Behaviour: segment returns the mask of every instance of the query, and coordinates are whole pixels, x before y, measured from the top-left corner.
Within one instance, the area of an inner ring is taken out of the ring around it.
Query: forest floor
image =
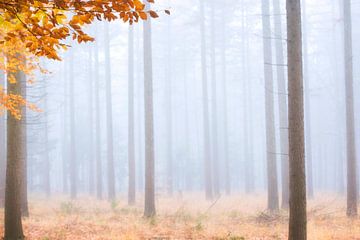
[[[35,240],[108,240],[115,239],[119,240],[136,239],[178,240],[183,239],[250,240],[287,239],[287,223],[288,219],[286,211],[275,215],[270,215],[264,211],[266,204],[264,195],[221,197],[213,202],[202,200],[202,195],[193,195],[185,197],[177,196],[173,198],[157,197],[158,216],[151,219],[143,219],[142,204],[129,208],[124,201],[114,202],[98,201],[84,197],[76,201],[70,201],[63,197],[53,198],[49,200],[31,196],[29,204],[31,217],[24,220],[24,228],[26,239]],[[360,218],[350,220],[345,217],[345,199],[334,196],[328,196],[308,203],[308,240],[315,240],[360,240]],[[0,236],[3,236],[3,213],[0,212]]]

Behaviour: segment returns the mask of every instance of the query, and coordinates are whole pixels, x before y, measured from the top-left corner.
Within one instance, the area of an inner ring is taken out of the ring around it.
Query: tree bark
[[[23,120],[18,120],[12,115],[8,113],[7,124],[7,157],[6,180],[5,209],[5,231],[4,240],[19,240],[24,239],[21,217],[23,213],[22,205],[23,201],[24,177],[24,166],[26,155],[26,148],[24,142],[26,135]],[[8,93],[24,96],[26,84],[24,73],[18,71],[15,75],[17,82],[13,83],[8,82]],[[25,117],[25,109],[21,109],[22,117]]]
[[[300,0],[287,0],[286,4],[287,10],[287,35],[288,43],[287,47],[288,59],[288,85],[289,97],[288,112],[289,116],[288,120],[289,124],[289,181],[290,193],[289,197],[290,203],[289,240],[306,240],[307,236],[306,191],[305,158],[304,135],[304,105],[303,92],[302,59],[302,45],[301,22],[301,9]]]
[[[129,173],[128,186],[128,205],[135,205],[136,193],[136,172],[135,157],[134,122],[134,37],[133,26],[129,26],[128,47],[128,169]]]
[[[156,215],[155,200],[155,172],[154,139],[154,127],[153,104],[153,83],[152,60],[152,48],[151,25],[151,19],[144,21],[144,78],[144,98],[145,108],[144,106],[145,114],[145,180],[145,202],[144,217],[150,217]],[[146,9],[150,9],[150,5],[147,1],[146,5]]]
[[[269,0],[262,0],[262,15],[264,52],[264,68],[265,90],[265,98],[266,134],[267,167],[268,191],[268,209],[271,211],[277,211],[279,208],[278,190],[277,175],[276,152],[276,141],[275,134],[274,113],[273,79],[272,58],[271,30],[270,23],[270,11]]]
[[[344,22],[344,52],[345,74],[345,85],[346,107],[346,119],[347,153],[347,217],[353,217],[357,216],[357,176],[356,155],[355,138],[354,109],[354,92],[353,87],[354,83],[353,76],[353,64],[352,41],[352,25],[351,0],[343,0]]]
[[[289,150],[288,141],[288,123],[287,100],[286,80],[285,73],[285,65],[284,54],[283,41],[282,22],[281,17],[280,4],[279,0],[273,0],[274,14],[274,23],[276,43],[275,45],[276,49],[277,76],[277,81],[279,98],[278,102],[279,106],[280,142],[281,165],[282,185],[282,200],[281,207],[286,210],[289,206],[289,163],[288,154]]]

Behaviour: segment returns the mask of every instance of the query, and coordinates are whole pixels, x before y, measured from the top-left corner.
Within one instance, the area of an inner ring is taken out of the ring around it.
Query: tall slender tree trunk
[[[224,142],[224,166],[225,172],[224,170],[225,177],[224,175],[225,181],[224,180],[225,193],[230,196],[231,191],[231,185],[230,166],[228,152],[229,151],[228,142],[228,100],[227,66],[226,41],[226,23],[225,19],[222,23],[221,36],[221,63],[222,79],[222,83],[221,88],[222,86],[223,106],[223,120]],[[226,17],[226,10],[224,5],[222,11],[222,16]]]
[[[95,135],[96,142],[95,140],[96,150],[95,156],[96,160],[96,193],[97,199],[101,200],[102,198],[102,190],[103,192],[102,185],[102,179],[103,181],[102,173],[102,169],[101,146],[101,137],[100,114],[100,85],[99,80],[100,82],[99,69],[99,50],[97,41],[95,41],[94,64],[95,69],[94,70],[95,81],[94,85],[95,91]],[[95,26],[95,36],[97,33],[97,26]]]
[[[307,192],[309,198],[313,198],[314,194],[313,187],[313,169],[312,156],[311,133],[311,116],[310,93],[310,89],[309,82],[310,80],[308,72],[308,50],[307,27],[307,13],[306,0],[302,0],[302,12],[303,22],[302,26],[303,36],[303,53],[304,51],[303,61],[304,81],[305,87],[304,91],[305,95],[305,128],[306,132],[305,137],[306,160],[307,182]]]
[[[89,169],[88,178],[89,190],[89,194],[92,195],[94,194],[95,185],[94,172],[95,163],[94,136],[94,89],[93,84],[94,86],[93,69],[93,48],[90,48],[89,55],[89,64],[88,68],[89,72],[88,79],[88,104],[89,126],[89,156],[88,154],[89,162]]]
[[[173,129],[172,118],[172,68],[171,63],[172,59],[172,23],[169,17],[167,24],[168,24],[167,29],[167,54],[165,78],[166,80],[166,122],[167,144],[167,167],[166,171],[167,177],[167,189],[169,196],[173,195],[173,165],[172,153],[173,143],[173,134],[172,127]]]
[[[201,60],[202,82],[202,91],[203,113],[203,131],[204,137],[203,135],[204,145],[203,147],[204,151],[203,155],[204,161],[204,179],[206,199],[209,200],[213,199],[212,176],[212,172],[210,148],[210,138],[209,113],[208,90],[207,64],[206,55],[206,49],[205,26],[204,0],[200,0],[200,21],[201,43]]]
[[[135,204],[136,194],[136,175],[135,152],[134,128],[134,67],[134,35],[133,26],[129,26],[128,47],[128,169],[129,173],[128,186],[128,204],[131,205]]]
[[[68,71],[67,67],[67,63],[63,63],[63,76],[62,74],[64,84],[63,89],[63,100],[62,131],[62,182],[63,192],[64,194],[68,193],[68,156],[69,158],[68,149],[68,126],[67,122],[68,116],[68,80],[67,75]]]
[[[289,163],[288,154],[289,150],[288,141],[288,123],[287,100],[287,91],[286,87],[285,66],[283,42],[282,22],[281,17],[280,4],[279,0],[273,0],[274,14],[274,23],[276,43],[275,45],[276,49],[277,76],[277,81],[279,98],[278,100],[279,108],[280,140],[281,167],[282,185],[282,201],[281,205],[283,209],[287,209],[289,206]]]
[[[288,43],[287,47],[288,59],[288,82],[289,100],[288,109],[289,119],[288,117],[289,125],[289,184],[290,190],[289,199],[290,206],[289,235],[288,240],[307,240],[306,191],[305,158],[304,133],[304,105],[303,92],[302,59],[302,45],[301,22],[301,9],[300,0],[287,0],[287,35]]]
[[[155,172],[154,139],[154,127],[153,104],[153,81],[152,58],[152,47],[151,24],[151,19],[146,20],[148,21],[144,21],[144,84],[145,124],[145,202],[144,217],[151,217],[156,215],[155,200]],[[147,1],[146,5],[146,9],[150,9],[150,5]]]
[[[105,31],[105,44],[104,48],[105,54],[105,70],[106,92],[106,110],[107,122],[106,126],[107,146],[107,161],[108,193],[108,200],[115,200],[115,172],[114,168],[113,145],[113,137],[112,102],[112,96],[111,75],[110,42],[109,23],[104,23]]]
[[[77,182],[78,176],[77,178],[78,172],[77,167],[76,149],[75,128],[75,90],[74,67],[74,50],[70,50],[69,68],[70,66],[69,72],[70,76],[69,81],[69,86],[68,84],[69,90],[69,105],[70,114],[69,112],[70,118],[70,140],[69,144],[70,152],[70,162],[69,166],[70,176],[70,194],[72,199],[75,199],[77,196]]]
[[[212,157],[213,163],[212,161],[213,169],[212,167],[213,173],[213,189],[216,196],[220,195],[219,163],[218,144],[218,118],[217,120],[218,115],[217,102],[218,104],[217,97],[217,89],[216,66],[216,62],[215,43],[216,39],[215,14],[215,0],[211,0],[211,35],[210,48],[211,80],[211,86],[212,94],[211,99],[212,99],[211,103],[212,115],[211,120],[212,118],[212,137],[211,135],[212,143]]]
[[[24,120],[18,120],[12,115],[8,113],[7,124],[7,156],[6,179],[5,210],[5,231],[4,240],[19,240],[24,239],[21,217],[23,213],[22,205],[23,201],[24,175],[24,166],[26,155],[26,148],[24,142],[26,135],[24,125]],[[15,75],[17,82],[12,84],[9,80],[7,85],[8,93],[25,96],[26,81],[24,73],[18,71]],[[23,118],[26,117],[25,109],[22,109],[21,113]]]
[[[346,119],[347,153],[347,216],[352,217],[357,216],[357,176],[356,155],[355,138],[354,109],[354,93],[353,86],[354,82],[353,77],[353,64],[352,41],[352,25],[351,0],[343,0],[344,22],[344,52],[345,74],[345,85],[346,107]]]
[[[4,113],[0,113],[0,208],[4,208],[5,198],[5,191],[6,171],[6,133],[5,120],[6,112],[2,112]],[[0,86],[2,93],[0,93],[0,94],[4,93],[5,85],[5,75],[1,70],[0,73]]]
[[[23,156],[21,159],[21,174],[22,178],[21,187],[21,209],[22,217],[29,217],[28,201],[27,182],[28,178],[27,167],[27,117],[27,109],[23,107],[21,121],[23,136],[21,139],[21,143],[23,150],[22,152]],[[24,72],[18,71],[17,73],[17,77],[18,81],[20,81],[22,93],[20,94],[26,99],[27,95],[26,76]]]
[[[266,134],[267,167],[268,189],[268,209],[272,211],[277,211],[279,208],[278,190],[277,175],[276,152],[276,140],[275,136],[274,113],[273,72],[272,65],[272,51],[271,36],[270,15],[270,11],[269,0],[262,0],[262,15],[264,52],[264,68],[265,90],[265,98]]]
[[[44,129],[44,142],[45,140],[44,149],[44,189],[47,196],[48,197],[50,197],[51,192],[50,173],[50,168],[49,147],[49,142],[48,121],[48,110],[49,112],[48,105],[48,99],[49,95],[47,93],[47,85],[45,77],[43,80],[43,86],[44,90],[43,95],[45,96],[44,101]]]

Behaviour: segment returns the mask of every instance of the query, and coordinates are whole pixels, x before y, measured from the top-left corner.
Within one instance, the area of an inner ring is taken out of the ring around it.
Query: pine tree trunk
[[[283,37],[280,4],[279,0],[273,0],[274,14],[274,23],[276,43],[276,52],[277,74],[277,80],[279,99],[279,108],[280,140],[281,167],[282,183],[282,201],[281,205],[283,209],[287,209],[289,206],[289,163],[288,154],[289,150],[288,143],[288,123],[287,100],[286,78],[285,75],[285,65],[283,43]]]
[[[347,153],[347,216],[352,217],[357,216],[357,176],[356,155],[355,138],[354,109],[354,92],[353,87],[354,83],[353,76],[353,64],[352,41],[352,27],[351,0],[343,0],[344,22],[344,52],[345,74],[345,85],[346,107],[346,119]]]
[[[274,125],[274,101],[272,59],[271,29],[270,28],[270,11],[269,0],[262,0],[262,16],[263,31],[264,53],[264,68],[265,90],[265,99],[266,133],[266,140],[267,162],[268,196],[268,209],[271,211],[277,211],[279,208],[278,190],[277,175],[276,152],[275,123]]]
[[[113,145],[113,136],[112,103],[112,99],[111,72],[110,49],[110,42],[109,23],[104,23],[105,31],[105,77],[106,85],[105,83],[106,89],[106,121],[107,119],[106,125],[107,147],[107,166],[108,188],[108,200],[115,200],[115,172],[114,168]]]
[[[288,107],[289,121],[289,184],[290,190],[289,199],[290,206],[289,235],[288,240],[307,240],[306,191],[305,158],[304,135],[304,108],[303,89],[302,66],[302,47],[301,24],[301,11],[300,0],[287,0],[287,34],[288,44],[287,48],[288,58],[288,80],[289,102]]]
[[[204,179],[206,199],[209,200],[213,199],[212,176],[212,169],[211,162],[212,164],[210,153],[210,138],[209,113],[208,90],[207,64],[206,55],[205,25],[204,0],[200,0],[200,23],[201,29],[200,27],[201,35],[201,60],[202,82],[202,91],[203,113],[203,128],[204,151],[203,155],[204,161]]]
[[[95,59],[94,68],[95,66],[94,72],[95,70],[95,81],[94,85],[95,91],[95,136],[96,153],[95,155],[96,161],[96,195],[98,200],[102,200],[102,178],[103,180],[102,174],[102,170],[101,147],[101,137],[100,114],[100,87],[99,80],[100,82],[99,69],[99,53],[98,44],[96,40],[95,42]],[[95,36],[97,33],[97,26],[95,26]]]
[[[70,53],[69,66],[70,64],[69,75],[70,73],[69,84],[69,90],[68,90],[70,95],[69,99],[70,103],[69,102],[70,118],[70,140],[69,144],[70,152],[70,162],[69,166],[70,176],[70,194],[72,199],[75,199],[77,196],[77,182],[78,176],[77,178],[78,172],[77,168],[76,147],[76,142],[75,135],[76,137],[75,128],[75,96],[74,63],[74,50],[71,50]]]
[[[220,196],[220,189],[219,168],[218,139],[218,122],[217,91],[216,65],[215,40],[216,42],[215,33],[216,35],[215,22],[215,0],[211,0],[211,29],[210,33],[211,37],[210,46],[211,83],[211,88],[212,92],[211,97],[211,111],[212,115],[211,118],[212,128],[211,126],[212,132],[212,137],[211,135],[212,143],[212,153],[213,187],[214,193],[216,196]]]
[[[18,120],[12,115],[8,113],[7,124],[7,157],[6,180],[5,210],[5,233],[4,240],[19,240],[24,239],[21,217],[23,212],[22,205],[23,199],[24,173],[24,166],[26,154],[26,149],[24,145],[24,140],[26,136],[23,120]],[[24,96],[26,86],[23,73],[17,72],[15,76],[17,81],[16,83],[12,83],[8,82],[8,93]],[[22,109],[23,118],[26,110]]]
[[[134,122],[134,37],[133,26],[129,26],[128,49],[128,169],[129,173],[128,186],[128,205],[135,205],[136,193],[136,172],[135,157]]]
[[[155,170],[154,147],[154,127],[153,104],[153,83],[152,60],[152,47],[151,24],[151,20],[144,21],[144,82],[145,124],[145,191],[145,204],[144,217],[151,217],[156,215],[155,202]],[[150,9],[150,4],[146,2],[147,9]]]
[[[95,190],[95,184],[94,171],[95,161],[94,136],[94,89],[93,84],[94,86],[93,69],[93,48],[90,48],[89,55],[89,64],[88,68],[89,72],[88,79],[89,83],[88,88],[88,104],[89,126],[89,156],[88,154],[89,161],[88,166],[89,164],[88,182],[89,186],[89,193],[90,195],[94,195]]]

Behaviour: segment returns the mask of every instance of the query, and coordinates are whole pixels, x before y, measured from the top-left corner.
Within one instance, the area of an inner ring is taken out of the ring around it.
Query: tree
[[[109,24],[104,22],[105,31],[104,36],[105,34],[105,44],[104,48],[105,52],[105,81],[106,103],[106,125],[107,147],[107,171],[108,183],[107,181],[108,187],[108,200],[115,200],[115,179],[113,149],[113,130],[112,107],[112,99],[111,88],[112,90],[111,83],[111,68],[110,47]]]
[[[128,47],[128,169],[129,173],[128,188],[128,204],[131,205],[135,204],[136,194],[136,175],[135,154],[134,117],[134,80],[135,82],[134,73],[134,35],[133,26],[129,26]]]
[[[144,217],[151,217],[156,214],[155,201],[155,167],[154,144],[154,127],[153,104],[153,84],[152,61],[152,48],[151,25],[151,20],[149,20],[144,22],[144,31],[143,35],[144,47],[144,90],[145,132],[145,197],[145,204]],[[149,9],[150,8],[150,4],[146,2],[146,8]]]
[[[345,91],[346,103],[345,101],[346,109],[346,133],[347,155],[347,216],[352,217],[357,216],[357,178],[356,155],[355,139],[354,112],[354,92],[353,87],[354,83],[353,76],[353,64],[352,41],[352,27],[351,0],[343,0],[344,32],[344,52],[345,74]]]
[[[200,22],[201,44],[201,60],[202,82],[202,92],[203,114],[203,131],[204,137],[203,135],[204,144],[203,148],[204,152],[203,154],[204,162],[204,179],[206,199],[210,200],[213,198],[212,179],[212,172],[210,150],[210,138],[209,140],[210,135],[209,118],[208,87],[207,70],[206,49],[205,28],[205,18],[204,0],[200,0]]]
[[[89,137],[89,156],[88,154],[89,162],[89,183],[88,181],[89,187],[89,194],[92,195],[94,194],[95,185],[94,172],[95,158],[94,137],[94,89],[93,84],[94,86],[93,71],[93,48],[90,48],[89,55],[89,61],[88,72],[89,76],[88,77],[89,81],[88,86],[88,100],[89,104],[88,104],[89,126],[90,130]]]
[[[283,43],[283,39],[282,24],[281,17],[280,4],[279,0],[273,0],[274,22],[274,26],[276,42],[275,44],[276,50],[277,77],[277,81],[279,98],[278,102],[279,106],[279,113],[280,135],[280,143],[281,165],[282,187],[282,202],[281,204],[282,208],[287,209],[289,206],[289,164],[288,153],[289,149],[288,144],[288,122],[287,99],[286,81],[285,72],[285,65]]]
[[[288,59],[288,96],[289,101],[288,105],[289,139],[289,185],[290,189],[289,200],[290,207],[289,232],[288,240],[306,240],[307,236],[306,197],[305,155],[304,136],[304,110],[302,64],[302,45],[301,22],[301,11],[300,0],[287,0],[286,4],[287,14],[287,39],[288,43],[287,47]]]
[[[269,0],[262,0],[262,22],[263,26],[264,62],[265,93],[265,97],[266,133],[267,168],[268,186],[268,209],[271,211],[277,211],[279,207],[277,180],[276,148],[275,130],[274,121],[274,108],[273,85],[272,55],[271,33],[270,24],[270,11]]]
[[[24,239],[21,218],[23,210],[22,207],[23,199],[24,175],[24,166],[26,155],[26,148],[24,142],[26,135],[23,121],[19,121],[14,115],[9,114],[7,120],[7,156],[6,179],[5,210],[5,233],[4,240],[19,240]],[[16,83],[9,80],[12,78],[8,78],[8,94],[25,95],[26,81],[24,73],[20,71],[10,73],[17,79]],[[24,114],[25,109],[22,107],[22,114]]]

